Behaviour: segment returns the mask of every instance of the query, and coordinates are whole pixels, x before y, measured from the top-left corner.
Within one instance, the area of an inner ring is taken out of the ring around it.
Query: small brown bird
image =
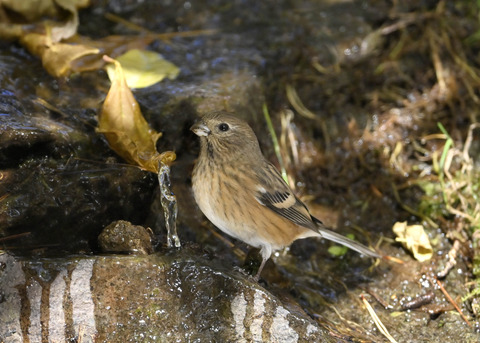
[[[206,217],[218,228],[229,235],[260,249],[263,260],[255,277],[257,281],[266,262],[270,258],[272,251],[288,246],[295,240],[310,237],[322,237],[350,248],[365,255],[380,259],[380,255],[361,244],[327,229],[321,221],[311,215],[306,205],[297,198],[276,168],[263,157],[256,135],[246,122],[226,112],[213,112],[203,117],[190,128],[200,139],[201,147],[200,154],[193,171],[192,181],[195,200]]]

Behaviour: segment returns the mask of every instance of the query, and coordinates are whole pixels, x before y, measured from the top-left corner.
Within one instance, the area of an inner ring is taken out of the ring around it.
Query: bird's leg
[[[254,275],[254,280],[258,282],[259,279],[262,271],[268,258],[267,259],[263,257],[262,256],[262,261],[260,266],[255,276]]]
[[[266,262],[270,257],[272,252],[272,248],[271,245],[262,245],[260,251],[260,253],[262,257],[262,261],[257,273],[254,278],[255,281],[258,281],[260,277],[260,275],[264,267]]]

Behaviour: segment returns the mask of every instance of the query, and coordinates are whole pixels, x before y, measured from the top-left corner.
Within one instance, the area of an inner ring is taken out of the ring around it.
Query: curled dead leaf
[[[68,40],[64,43],[75,44],[80,44],[99,49],[102,53],[102,54],[114,57],[132,49],[140,49],[144,48],[153,41],[154,37],[153,35],[145,36],[139,36],[134,39],[130,36],[122,36],[114,35],[94,40],[84,36],[76,35]],[[72,61],[71,65],[73,72],[80,72],[90,70],[97,70],[103,68],[106,62],[97,55],[87,55]]]
[[[76,60],[87,55],[99,54],[99,50],[92,46],[80,44],[69,44],[64,41],[76,35],[79,22],[78,9],[86,7],[90,4],[90,0],[0,0],[0,38],[12,40],[16,39],[33,54],[41,58],[44,68],[55,77],[64,76],[73,70],[72,66]]]
[[[53,76],[58,77],[67,75],[71,70],[71,65],[78,59],[86,55],[99,54],[99,49],[79,44],[77,45],[58,43],[53,42],[48,35],[30,33],[22,37],[20,41],[31,53],[41,58],[44,68]]]
[[[0,38],[8,38],[6,39],[20,38],[29,33],[42,31],[45,26],[51,27],[51,37],[53,42],[58,42],[64,39],[71,37],[76,34],[79,22],[78,15],[78,9],[90,6],[90,0],[0,0],[0,20],[6,24],[4,28],[0,27]],[[51,18],[46,20],[43,18]]]
[[[155,130],[151,129],[141,113],[139,106],[126,82],[122,68],[119,62],[108,57],[104,56],[105,61],[115,64],[115,77],[103,105],[99,118],[99,123],[96,131],[104,134],[112,149],[129,163],[137,165],[143,169],[156,173],[159,173],[159,162],[162,161],[167,164],[171,164],[175,159],[175,153],[170,151],[160,154],[156,149],[156,142],[161,137],[161,133],[157,133]]]
[[[18,16],[20,16],[30,23],[43,17],[54,17],[58,15],[58,9],[55,4],[55,1],[51,0],[24,0],[20,1],[16,0],[0,0],[0,5],[4,8],[14,13]]]
[[[409,250],[410,250],[415,258],[416,259],[421,262],[429,260],[433,256],[433,251],[428,237],[424,230],[423,225],[407,225],[407,222],[398,222],[394,224],[392,230],[397,236],[396,241],[400,242]]]

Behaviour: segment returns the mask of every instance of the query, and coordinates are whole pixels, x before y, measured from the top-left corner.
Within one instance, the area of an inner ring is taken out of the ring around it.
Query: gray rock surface
[[[280,300],[239,272],[213,268],[211,262],[193,253],[188,248],[161,256],[157,254],[145,256],[102,256],[65,259],[19,260],[8,254],[0,255],[0,288],[3,292],[0,307],[0,341],[5,343],[30,342],[64,342],[74,340],[84,342],[309,342],[332,341],[318,325],[304,313],[287,308]]]

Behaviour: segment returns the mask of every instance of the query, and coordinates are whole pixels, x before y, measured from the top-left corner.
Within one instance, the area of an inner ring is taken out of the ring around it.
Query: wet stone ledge
[[[19,260],[8,254],[0,255],[1,274],[0,287],[3,291],[0,304],[0,341],[5,343],[20,342],[65,342],[74,340],[84,342],[214,342],[326,342],[333,341],[311,318],[297,310],[290,310],[271,294],[239,272],[224,270],[211,261],[179,250],[163,256],[157,254],[142,256],[104,256],[63,259]]]

